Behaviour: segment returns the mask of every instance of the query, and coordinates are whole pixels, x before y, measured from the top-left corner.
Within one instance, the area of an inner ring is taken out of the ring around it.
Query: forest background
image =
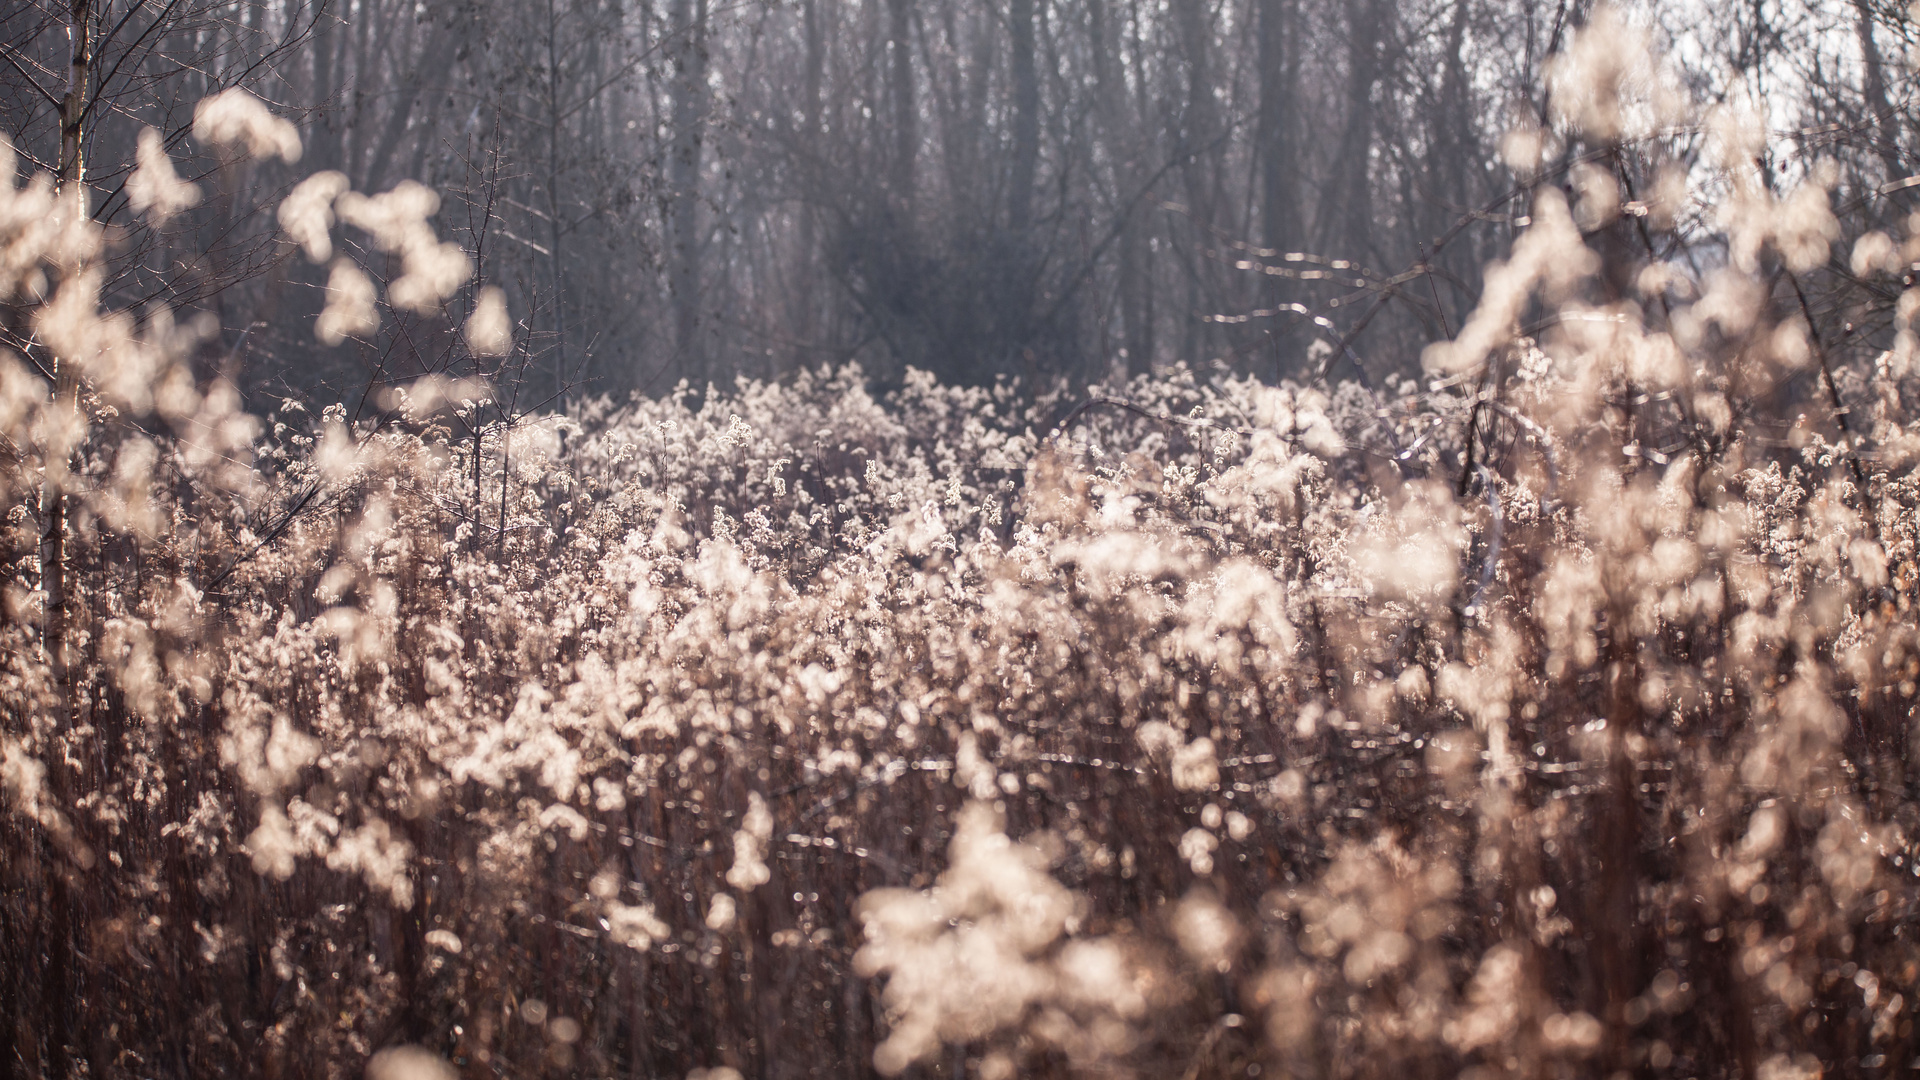
[[[704,385],[856,361],[884,388],[915,366],[945,381],[1094,382],[1184,361],[1205,374],[1299,375],[1322,317],[1393,292],[1361,344],[1384,370],[1411,370],[1420,345],[1459,325],[1480,291],[1479,267],[1511,240],[1527,195],[1499,154],[1511,129],[1546,123],[1545,67],[1587,5],[1526,0],[1174,0],[739,2],[704,0],[295,0],[249,3],[89,1],[98,28],[83,136],[101,223],[131,223],[126,186],[141,128],[151,126],[207,196],[118,262],[107,295],[124,308],[157,300],[216,313],[222,336],[208,354],[255,408],[285,395],[351,400],[377,378],[396,380],[461,364],[449,330],[463,310],[397,318],[353,345],[319,346],[308,330],[326,275],[273,244],[272,208],[294,179],[331,168],[368,193],[413,178],[441,192],[440,226],[479,261],[476,283],[502,286],[517,327],[513,379],[528,400]],[[1898,210],[1875,190],[1907,175],[1910,18],[1897,3],[1663,4],[1648,11],[1692,92],[1705,101],[1754,100],[1774,126],[1802,133],[1768,168],[1784,176],[1823,156],[1844,165],[1838,199],[1863,214]],[[27,167],[57,173],[71,10],[35,1],[0,14],[0,119]],[[299,163],[227,164],[189,139],[193,104],[227,87],[244,87],[298,124],[307,145]],[[1688,247],[1684,229],[1660,255]]]

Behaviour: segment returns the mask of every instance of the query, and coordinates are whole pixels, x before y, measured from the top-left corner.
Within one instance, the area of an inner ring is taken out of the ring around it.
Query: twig
[[[1245,1021],[1238,1013],[1230,1013],[1215,1021],[1198,1047],[1188,1068],[1183,1074],[1183,1080],[1197,1080],[1202,1067],[1215,1046],[1227,1029],[1240,1027]]]
[[[1790,271],[1785,275],[1793,288],[1804,318],[1828,395],[1834,419],[1847,445],[1847,460],[1859,490],[1862,508],[1877,540],[1880,536],[1877,510],[1869,488],[1864,468],[1856,451],[1856,440],[1848,419],[1848,410],[1838,390],[1828,355],[1821,340],[1810,306],[1796,275]]]
[[[321,484],[315,482],[310,484],[305,493],[282,515],[280,520],[247,551],[203,587],[203,592],[212,592],[243,565],[280,536],[290,527],[297,515],[305,509],[322,488]]]
[[[1503,534],[1503,516],[1494,473],[1483,463],[1477,466],[1478,475],[1486,493],[1491,519],[1487,547],[1475,593],[1463,613],[1470,618],[1480,618],[1484,611],[1483,602],[1492,583],[1501,553]]]
[[[1495,411],[1507,416],[1525,431],[1540,445],[1548,473],[1547,480],[1548,488],[1541,502],[1541,514],[1550,514],[1557,503],[1557,489],[1559,478],[1557,450],[1551,435],[1541,426],[1512,407],[1496,400],[1488,400],[1487,405]]]
[[[1254,432],[1247,429],[1237,428],[1204,418],[1179,417],[1166,413],[1155,413],[1124,399],[1095,394],[1075,406],[1053,427],[1048,436],[1048,441],[1056,441],[1064,435],[1068,426],[1083,413],[1097,406],[1108,406],[1122,409],[1155,421],[1193,428],[1211,428],[1245,437],[1252,437]]]

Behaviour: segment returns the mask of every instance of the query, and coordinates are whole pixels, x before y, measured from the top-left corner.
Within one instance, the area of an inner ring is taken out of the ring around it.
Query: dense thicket
[[[553,402],[560,362],[598,364],[589,297],[627,274],[616,227],[569,226],[517,277],[490,244],[535,242],[540,172],[519,139],[573,137],[501,104],[472,157],[475,185],[439,199],[422,123],[386,100],[393,159],[363,130],[300,130],[221,73],[239,55],[277,72],[286,56],[377,57],[423,94],[455,66],[538,42],[522,23],[439,54],[417,6],[384,26],[197,8],[194,101],[162,43],[189,8],[76,4],[66,55],[5,54],[23,78],[71,65],[58,138],[23,121],[26,169],[0,162],[0,301],[14,348],[0,362],[0,1070],[23,1076],[981,1076],[1880,1076],[1913,1067],[1920,775],[1920,472],[1914,426],[1920,222],[1905,217],[1902,158],[1900,19],[1864,3],[1846,11],[1860,93],[1833,91],[1819,11],[1740,41],[1755,79],[1806,75],[1794,98],[1712,98],[1646,17],[1564,11],[1539,49],[1546,85],[1500,140],[1507,242],[1478,270],[1377,280],[1348,305],[1315,307],[1286,379],[1195,364],[1026,388],[989,378],[996,333],[1047,359],[1018,305],[1045,301],[1078,175],[1158,164],[1050,132],[1085,117],[1061,102],[1063,6],[980,11],[987,83],[969,82],[919,5],[682,9],[625,71],[661,72],[659,217],[634,235],[700,235],[695,258],[664,242],[654,309],[722,366],[751,353],[669,286],[743,281],[754,230],[717,240],[720,58],[811,25],[827,81],[857,15],[877,48],[874,121],[837,90],[816,177],[843,207],[795,219],[779,250],[848,340],[874,334],[889,376],[790,352],[781,378]],[[947,236],[985,229],[978,262],[912,254],[942,204],[925,149],[964,90],[1007,136]],[[1153,304],[1175,295],[1163,259],[1243,282],[1193,244],[1198,202],[1092,245],[1079,288],[1124,312],[1125,243],[1143,242]],[[1395,218],[1374,187],[1409,141],[1378,110],[1340,114],[1360,174],[1299,198],[1385,244]],[[1177,42],[1108,52],[1224,87],[1230,8],[1153,10]],[[1373,68],[1319,52],[1363,101],[1404,65],[1406,7],[1330,7]],[[956,307],[981,365],[936,375],[874,291]],[[300,379],[354,372],[350,394],[263,400],[248,358],[318,339]],[[1257,215],[1211,242],[1249,264],[1364,271],[1259,252]],[[583,124],[616,85],[548,83],[549,117]],[[543,25],[588,51],[629,43],[556,4]],[[1235,129],[1225,93],[1139,99],[1194,114]],[[1221,141],[1181,157],[1167,176],[1250,163]],[[1460,301],[1422,348],[1402,303]],[[139,118],[119,157],[88,102]],[[1092,350],[1098,318],[1057,339]],[[1792,108],[1833,122],[1781,130]]]

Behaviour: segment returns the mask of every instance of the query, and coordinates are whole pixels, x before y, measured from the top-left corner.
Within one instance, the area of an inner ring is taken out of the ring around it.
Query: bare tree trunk
[[[309,132],[307,157],[315,171],[338,167],[339,143],[334,105],[339,47],[336,43],[336,19],[331,9],[334,0],[323,0],[314,21],[311,64],[312,76],[313,105],[318,109],[317,122]],[[339,34],[342,44],[347,35]]]
[[[369,156],[370,104],[381,84],[382,74],[378,69],[376,45],[373,40],[372,27],[376,19],[376,0],[349,0],[353,5],[354,38],[352,72],[347,85],[352,86],[352,99],[346,115],[345,125],[350,133],[343,171],[358,181],[364,177],[364,167]]]
[[[669,194],[670,282],[674,320],[674,365],[684,377],[700,378],[706,373],[700,341],[700,241],[698,233],[699,186],[707,109],[707,0],[675,0],[670,31],[680,37],[675,53],[676,74],[672,104],[673,143],[669,164]]]
[[[1137,193],[1146,171],[1141,159],[1144,137],[1125,111],[1131,100],[1122,71],[1122,36],[1103,0],[1089,0],[1088,9],[1099,113],[1111,151],[1120,198],[1129,199]],[[1123,204],[1120,210],[1131,218],[1115,224],[1120,231],[1117,247],[1119,300],[1123,327],[1125,371],[1128,376],[1151,373],[1154,356],[1154,302],[1148,215]]]
[[[1386,12],[1382,0],[1356,0],[1348,9],[1349,55],[1345,124],[1332,175],[1327,208],[1332,212],[1325,218],[1328,248],[1355,260],[1368,259],[1372,241],[1370,185],[1370,162],[1374,137],[1373,92],[1378,79],[1379,44]]]
[[[1204,0],[1177,0],[1170,8],[1186,71],[1183,105],[1176,133],[1184,158],[1182,175],[1193,233],[1179,248],[1175,263],[1182,270],[1186,295],[1183,307],[1181,357],[1191,363],[1199,363],[1215,337],[1214,327],[1203,318],[1204,312],[1219,305],[1215,262],[1199,254],[1211,246],[1210,234],[1217,227],[1221,202],[1220,177],[1223,171],[1225,144],[1214,76],[1217,63],[1214,6]]]
[[[421,26],[418,47],[411,52],[415,60],[402,78],[400,88],[394,98],[379,142],[364,163],[365,170],[361,184],[364,190],[378,190],[392,171],[393,161],[409,131],[410,123],[424,91],[432,93],[444,84],[457,50],[454,42],[434,33],[434,23],[430,21]]]
[[[1039,146],[1039,91],[1036,59],[1035,0],[1011,0],[1009,12],[1011,41],[1010,57],[1014,112],[1012,124],[1013,148],[1012,172],[1009,193],[1009,224],[1018,245],[1031,224],[1033,190],[1036,176]]]
[[[40,585],[45,597],[43,640],[56,693],[58,728],[64,732],[74,723],[73,692],[68,647],[69,593],[65,562],[65,536],[68,512],[64,492],[74,427],[55,423],[45,452],[39,561]],[[46,855],[48,928],[47,963],[41,1000],[47,1023],[48,1075],[62,1079],[73,1072],[68,1050],[74,1034],[70,1023],[72,934],[71,905],[64,860],[50,839],[42,840]],[[79,227],[89,216],[84,163],[88,88],[91,76],[93,0],[71,0],[69,29],[71,50],[68,85],[61,106],[60,193]],[[55,357],[55,413],[68,413],[77,407],[78,373],[69,358]],[[59,805],[70,805],[65,763],[54,762],[47,778]]]
[[[1884,64],[1874,36],[1874,19],[1872,9],[1866,0],[1854,0],[1857,33],[1863,57],[1865,80],[1863,89],[1867,106],[1877,129],[1876,150],[1887,171],[1886,180],[1890,182],[1902,178],[1906,172],[1900,157],[1900,141],[1901,127],[1899,115],[1889,101]]]
[[[1596,1010],[1607,1031],[1601,1061],[1617,1070],[1631,1067],[1631,1026],[1627,1011],[1630,1002],[1645,982],[1643,969],[1651,943],[1644,941],[1638,887],[1648,877],[1641,863],[1642,830],[1636,745],[1644,717],[1639,698],[1643,674],[1636,641],[1629,629],[1632,614],[1617,602],[1609,612],[1609,665],[1607,669],[1607,779],[1604,806],[1596,826],[1596,851],[1600,881],[1589,898],[1590,924],[1598,929],[1593,958],[1600,998]]]
[[[915,161],[918,140],[917,115],[912,64],[911,0],[888,0],[888,76],[894,128],[891,181],[895,200],[903,207],[910,206],[913,200]]]
[[[803,11],[805,50],[805,76],[803,99],[808,135],[817,135],[821,116],[821,97],[825,66],[825,33],[822,26],[818,0],[804,0]]]
[[[1262,164],[1261,214],[1264,246],[1273,249],[1289,249],[1297,243],[1299,215],[1299,159],[1301,152],[1294,126],[1298,92],[1298,70],[1292,46],[1297,33],[1297,0],[1258,0],[1260,96],[1258,111],[1258,150]]]
[[[805,139],[817,139],[820,134],[822,106],[821,95],[825,64],[825,42],[818,0],[803,0],[802,11],[805,53],[802,104]],[[804,349],[819,339],[821,329],[817,308],[819,283],[817,274],[802,272],[794,275],[794,286],[789,293],[788,319],[794,335]],[[797,248],[802,258],[811,257],[818,248],[820,231],[816,208],[810,205],[799,207]],[[794,360],[805,367],[806,360],[797,352]]]
[[[568,368],[566,333],[566,301],[567,291],[563,260],[560,193],[561,127],[563,122],[558,47],[559,24],[555,0],[547,0],[546,21],[548,135],[546,190],[547,195],[549,260],[553,294],[553,324],[555,336],[555,369],[557,381],[564,382]]]
[[[1120,255],[1119,277],[1127,353],[1127,374],[1132,375],[1152,373],[1156,350],[1155,313],[1152,255],[1144,214],[1134,222],[1129,224],[1119,243]]]
[[[1412,215],[1412,220],[1431,222],[1426,234],[1413,237],[1420,245],[1441,235],[1456,214],[1478,201],[1469,187],[1470,164],[1476,149],[1470,122],[1469,78],[1464,57],[1465,32],[1470,13],[1470,0],[1455,0],[1447,41],[1438,115],[1431,117],[1433,158],[1427,170],[1439,202],[1425,214]],[[1449,253],[1436,256],[1450,272],[1441,278],[1429,277],[1429,293],[1434,299],[1444,331],[1461,324],[1468,301],[1463,300],[1450,312],[1439,283],[1444,277],[1467,282],[1477,272],[1469,237],[1466,242]],[[1413,200],[1403,198],[1411,212]]]
[[[1440,148],[1443,183],[1442,196],[1463,208],[1471,202],[1466,182],[1471,139],[1469,123],[1468,78],[1464,54],[1465,32],[1469,15],[1469,0],[1455,0],[1447,37],[1446,56],[1441,95],[1441,115],[1435,118],[1437,130],[1433,144]]]
[[[64,492],[72,431],[64,425],[55,429],[48,446],[42,497],[43,532],[40,543],[40,583],[45,596],[44,644],[53,676],[62,696],[63,724],[71,721],[71,695],[67,642],[68,592],[65,568],[66,505]],[[76,222],[85,222],[90,212],[84,181],[85,118],[91,67],[92,0],[73,0],[70,7],[72,48],[68,88],[61,104],[62,133],[59,178],[60,192]],[[70,359],[54,356],[56,410],[68,413],[77,407],[78,377]]]
[[[1257,0],[1258,36],[1259,98],[1257,120],[1257,151],[1261,174],[1260,208],[1263,245],[1273,251],[1286,251],[1299,246],[1301,147],[1296,125],[1299,67],[1296,61],[1299,17],[1296,0]],[[1296,335],[1288,332],[1290,320],[1275,319],[1269,332],[1277,376],[1288,373],[1288,361]],[[1283,301],[1286,287],[1280,277],[1267,277],[1264,290],[1264,307],[1274,307]]]
[[[1121,72],[1121,38],[1105,0],[1087,0],[1087,33],[1092,36],[1091,49],[1098,115],[1114,164],[1114,178],[1119,198],[1130,198],[1138,190],[1144,169],[1139,159],[1140,135],[1127,117],[1127,86]],[[1127,375],[1143,375],[1154,369],[1154,293],[1146,239],[1146,215],[1122,203],[1118,210],[1130,216],[1113,224],[1120,231],[1117,247],[1122,353]]]

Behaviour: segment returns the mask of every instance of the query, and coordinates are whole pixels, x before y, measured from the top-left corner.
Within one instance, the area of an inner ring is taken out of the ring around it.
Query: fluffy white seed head
[[[303,153],[298,131],[291,122],[276,116],[257,98],[243,89],[234,87],[201,100],[195,109],[193,130],[195,139],[208,146],[237,147],[248,157],[259,159],[275,155],[288,164],[298,161]]]
[[[282,202],[277,212],[277,219],[283,231],[302,248],[309,260],[315,264],[326,262],[332,255],[331,227],[335,219],[333,208],[335,201],[350,188],[348,178],[338,171],[326,170],[310,176],[295,187]]]
[[[329,277],[326,305],[316,322],[315,334],[323,344],[336,345],[350,337],[367,337],[378,329],[380,320],[375,304],[376,292],[372,280],[350,260],[343,257],[334,261]]]
[[[470,351],[477,356],[497,357],[506,355],[512,348],[512,325],[506,303],[504,291],[493,285],[481,289],[476,299],[474,309],[465,326],[465,335]]]
[[[136,156],[137,166],[127,181],[127,194],[130,206],[137,213],[145,214],[154,226],[163,226],[175,215],[198,204],[202,196],[197,186],[182,179],[175,170],[160,133],[152,127],[143,127],[138,137]]]

